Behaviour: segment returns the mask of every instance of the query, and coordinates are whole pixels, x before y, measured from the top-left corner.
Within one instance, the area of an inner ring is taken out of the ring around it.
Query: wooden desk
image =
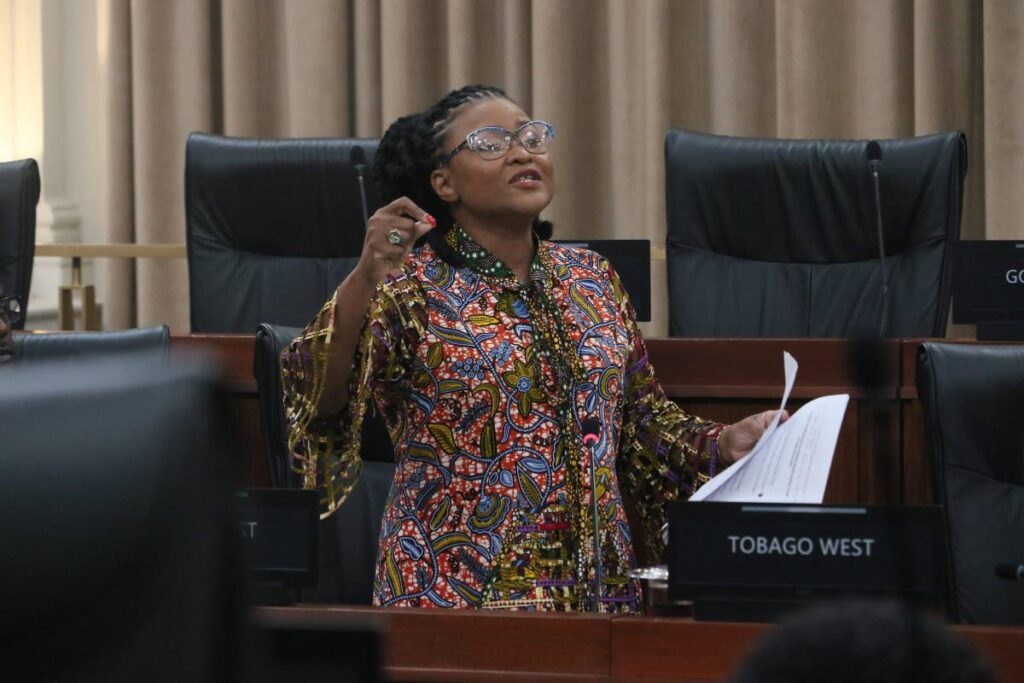
[[[778,408],[783,389],[783,350],[791,353],[800,365],[788,407],[791,412],[813,398],[845,392],[851,395],[836,451],[825,501],[833,503],[896,503],[901,501],[901,427],[899,393],[900,342],[892,339],[881,346],[881,360],[891,370],[874,396],[869,397],[860,389],[855,372],[854,354],[857,349],[848,339],[654,339],[647,341],[650,357],[665,391],[691,413],[729,423],[755,412]]]
[[[508,683],[603,682],[609,680],[612,617],[605,615],[532,614],[519,612],[494,612],[463,610],[404,609],[330,606],[256,607],[255,620],[262,625],[309,626],[324,628],[334,623],[340,626],[363,622],[381,630],[385,640],[384,664],[388,681],[463,683],[482,681]]]
[[[926,500],[927,483],[905,482],[903,461],[909,458],[912,463],[924,462],[923,433],[916,399],[901,399],[905,377],[900,363],[918,342],[887,341],[882,352],[893,370],[875,397],[869,399],[859,388],[853,373],[853,346],[848,340],[702,339],[648,339],[649,354],[667,394],[692,413],[722,421],[733,421],[754,412],[778,407],[783,387],[782,352],[787,349],[801,364],[791,399],[792,409],[815,397],[836,393],[852,394],[836,453],[826,500],[837,503],[897,503],[905,500],[920,502]],[[202,335],[174,336],[171,350],[176,353],[203,348],[225,362],[225,385],[244,446],[238,462],[249,485],[267,485],[267,473],[253,367],[253,337],[246,335]],[[918,468],[911,471],[916,478],[927,475]],[[915,451],[903,453],[908,446]]]
[[[772,626],[763,624],[736,624],[653,618],[616,618],[612,624],[610,680],[620,683],[634,682],[655,683],[702,683],[721,680],[733,671],[751,645]],[[1024,680],[1024,628],[954,626],[953,630],[970,641],[993,665],[1005,683]]]
[[[173,336],[171,342],[171,357],[199,353],[215,357],[223,367],[223,387],[227,397],[227,408],[232,419],[240,449],[232,458],[237,466],[241,480],[248,486],[259,487],[269,486],[262,422],[260,415],[256,381],[253,370],[254,335],[200,334],[199,335]]]
[[[728,422],[758,411],[777,407],[782,393],[782,350],[789,350],[801,365],[790,401],[792,409],[815,397],[837,393],[851,393],[851,400],[843,423],[825,501],[835,503],[884,503],[927,504],[932,500],[921,405],[917,397],[915,372],[917,351],[922,339],[891,340],[884,343],[881,354],[891,370],[875,396],[866,396],[856,380],[853,361],[854,345],[849,340],[827,339],[652,339],[647,342],[651,359],[667,394],[693,414]],[[202,335],[174,336],[172,353],[203,349],[221,359],[225,366],[225,386],[230,398],[230,409],[244,444],[238,460],[247,484],[266,485],[268,481],[253,367],[253,337],[249,335]],[[968,344],[972,340],[951,340]]]
[[[418,610],[307,606],[299,608],[257,608],[258,618],[270,620],[378,618],[387,636],[386,667],[391,681],[509,682],[604,681],[623,683],[723,680],[750,646],[770,625],[704,623],[681,619]],[[826,497],[833,502],[926,502],[929,498],[921,407],[917,399],[914,369],[920,340],[892,340],[882,350],[893,371],[875,398],[863,395],[853,375],[852,344],[844,340],[727,340],[649,339],[650,356],[667,394],[695,413],[721,420],[732,420],[758,410],[777,407],[782,391],[782,349],[790,351],[801,364],[792,399],[794,406],[820,395],[849,392],[852,399],[845,420]],[[172,338],[172,353],[202,350],[222,358],[232,414],[246,443],[237,457],[252,484],[266,483],[266,469],[252,361],[253,337],[246,335],[193,335]],[[1024,680],[1024,628],[954,627],[989,657],[1007,682]]]
[[[771,625],[698,622],[687,619],[486,612],[453,610],[384,609],[325,606],[255,608],[256,620],[264,624],[313,625],[321,627],[332,622],[349,623],[355,620],[373,621],[385,634],[385,666],[388,680],[409,682],[444,681],[463,683],[482,681],[503,683],[572,681],[622,683],[669,683],[723,681],[735,668],[749,648]],[[954,627],[955,631],[971,641],[992,662],[1006,683],[1024,680],[1024,628]]]

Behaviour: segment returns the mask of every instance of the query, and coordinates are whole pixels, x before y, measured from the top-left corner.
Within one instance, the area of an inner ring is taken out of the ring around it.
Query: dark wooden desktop
[[[699,622],[687,619],[579,614],[575,615],[329,606],[257,607],[255,619],[267,625],[282,624],[321,628],[331,625],[373,624],[384,632],[384,658],[387,680],[408,682],[489,683],[549,683],[573,681],[583,683],[706,683],[726,680],[753,642],[773,626],[762,624]],[[1024,680],[1024,629],[974,626],[952,627],[990,660],[1005,683]]]
[[[495,681],[513,683],[532,681],[607,681],[614,682],[721,681],[731,672],[752,642],[771,626],[698,622],[688,619],[586,615],[541,615],[434,610],[402,610],[333,606],[257,608],[258,620],[322,624],[337,620],[374,620],[386,634],[386,674],[393,681]],[[931,501],[921,408],[914,383],[915,360],[920,340],[891,340],[882,349],[893,373],[870,398],[857,384],[851,359],[852,344],[847,340],[701,339],[649,339],[650,356],[667,394],[691,412],[726,422],[760,410],[778,407],[783,386],[782,351],[788,350],[801,365],[790,401],[791,411],[815,397],[837,393],[851,393],[826,496],[827,502],[917,504]],[[237,460],[249,485],[268,484],[253,367],[253,337],[236,335],[193,335],[172,338],[172,353],[202,350],[221,358],[225,367],[224,385],[243,446]],[[1024,680],[1024,628],[954,627],[991,658],[1006,682]]]

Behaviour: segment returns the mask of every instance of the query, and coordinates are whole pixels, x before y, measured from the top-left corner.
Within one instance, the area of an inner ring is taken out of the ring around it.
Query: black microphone
[[[879,329],[879,336],[884,338],[887,324],[888,294],[888,288],[885,264],[885,257],[879,174],[879,167],[882,156],[882,149],[880,143],[874,139],[866,144],[866,155],[873,180],[874,199],[881,278],[881,317]]]
[[[1012,581],[1024,580],[1024,564],[1000,563],[995,565],[995,575],[1000,578]]]
[[[355,169],[359,191],[362,213],[364,221],[364,231],[368,226],[368,211],[364,183],[364,176],[366,157],[363,148],[357,144],[350,150],[350,162]]]
[[[866,155],[869,161],[870,162],[876,165],[872,168],[877,168],[877,163],[881,161],[882,155],[882,151],[880,143],[876,140],[872,140],[867,143],[866,150]]]
[[[598,612],[603,582],[603,561],[600,540],[599,506],[597,494],[596,455],[594,449],[598,442],[601,429],[601,424],[598,418],[591,416],[584,419],[581,425],[581,432],[583,444],[590,450],[590,468],[593,511],[593,525],[595,580],[595,590],[591,605],[591,611]]]

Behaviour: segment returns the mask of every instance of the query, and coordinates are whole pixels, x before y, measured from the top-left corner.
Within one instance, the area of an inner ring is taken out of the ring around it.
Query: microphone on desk
[[[1011,581],[1017,581],[1024,580],[1024,564],[1002,563],[995,564],[995,575],[1000,578]]]
[[[357,144],[350,150],[350,162],[353,166],[356,173],[364,225],[364,231],[368,226],[368,207],[365,192],[364,177],[366,158],[363,148]]]
[[[596,417],[591,416],[584,419],[581,425],[582,442],[589,452],[590,471],[593,511],[592,528],[594,549],[595,587],[591,603],[591,612],[598,612],[603,582],[603,561],[600,540],[600,530],[599,503],[597,494],[596,455],[595,449],[599,441],[601,428],[600,420]]]
[[[864,408],[873,411],[883,411],[887,392],[894,384],[895,369],[893,363],[894,357],[885,340],[888,312],[888,285],[885,264],[884,237],[881,209],[880,184],[878,170],[882,155],[881,145],[874,139],[866,144],[865,152],[872,178],[881,283],[880,322],[877,336],[866,335],[855,337],[849,347],[849,360],[853,382],[863,392]]]
[[[885,264],[885,254],[883,225],[881,209],[881,202],[879,172],[879,167],[882,157],[882,149],[880,143],[874,139],[867,143],[865,151],[873,181],[873,191],[881,280],[881,292],[879,336],[885,338],[888,313],[888,285]]]

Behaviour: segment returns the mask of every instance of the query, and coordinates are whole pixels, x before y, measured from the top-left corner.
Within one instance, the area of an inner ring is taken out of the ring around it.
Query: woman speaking
[[[550,243],[551,225],[538,219],[555,192],[554,166],[548,152],[556,135],[550,123],[533,119],[496,87],[470,86],[451,92],[427,111],[400,118],[385,131],[373,167],[385,205],[369,219],[360,262],[282,358],[290,447],[306,486],[321,491],[325,516],[341,505],[360,474],[360,430],[370,401],[382,415],[395,445],[396,473],[383,517],[373,599],[377,605],[634,612],[640,609],[639,585],[625,576],[636,561],[623,499],[632,500],[650,551],[657,554],[664,502],[687,496],[703,481],[750,450],[774,414],[762,412],[727,427],[688,415],[666,397],[654,374],[630,304],[617,275],[604,259],[590,251]]]

